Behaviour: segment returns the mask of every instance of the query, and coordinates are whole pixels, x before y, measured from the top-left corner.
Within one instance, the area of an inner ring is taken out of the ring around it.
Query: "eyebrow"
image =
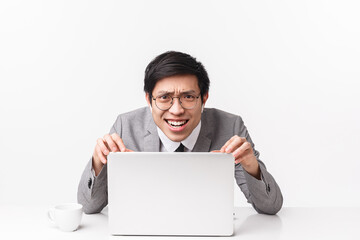
[[[167,91],[162,91],[164,90],[160,91],[156,94],[158,95],[162,95],[169,94],[173,95],[174,93],[174,91],[171,92]],[[185,94],[196,94],[196,91],[192,90],[187,90],[189,91],[180,92],[180,95]]]

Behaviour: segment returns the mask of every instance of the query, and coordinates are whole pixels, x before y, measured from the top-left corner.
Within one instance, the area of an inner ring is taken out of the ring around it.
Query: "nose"
[[[169,110],[169,112],[175,115],[179,115],[183,114],[185,110],[184,109],[181,105],[180,103],[180,99],[178,98],[173,98],[173,103]]]

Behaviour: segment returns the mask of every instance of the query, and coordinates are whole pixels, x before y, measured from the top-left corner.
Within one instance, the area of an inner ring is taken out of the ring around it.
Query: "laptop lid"
[[[114,235],[191,235],[214,236],[228,236],[233,234],[234,188],[234,159],[231,154],[217,153],[185,153],[134,152],[130,153],[111,153],[108,157],[108,195],[109,223],[110,233]]]

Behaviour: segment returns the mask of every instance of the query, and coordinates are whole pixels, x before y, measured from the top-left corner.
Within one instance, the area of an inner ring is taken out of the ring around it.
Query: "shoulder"
[[[244,124],[240,116],[232,113],[226,112],[225,111],[213,108],[207,108],[203,110],[202,119],[202,127],[204,126],[203,130],[209,135],[212,140],[213,138],[215,148],[221,148],[225,142],[235,135],[241,135],[241,129],[244,129]]]
[[[116,121],[119,122],[126,123],[126,122],[134,124],[135,123],[147,122],[151,117],[152,119],[151,111],[150,113],[149,107],[142,107],[142,108],[119,114]]]
[[[119,114],[118,117],[124,118],[125,119],[129,119],[139,117],[143,117],[149,115],[151,115],[151,113],[148,107],[143,107],[131,111]]]
[[[211,123],[221,122],[224,123],[234,123],[240,121],[238,122],[242,122],[242,120],[240,116],[235,114],[224,111],[219,109],[213,108],[205,108],[202,115],[202,120],[204,120]]]

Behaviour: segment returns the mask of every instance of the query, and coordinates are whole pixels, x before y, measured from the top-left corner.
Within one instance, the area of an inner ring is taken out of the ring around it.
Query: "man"
[[[190,55],[179,52],[170,51],[162,54],[155,58],[147,67],[145,71],[144,87],[145,95],[148,106],[118,116],[109,133],[97,140],[93,155],[82,175],[78,190],[78,202],[83,205],[85,213],[98,213],[107,205],[107,155],[111,152],[118,152],[141,151],[150,152],[159,151],[164,152],[185,151],[201,152],[218,151],[234,154],[235,159],[235,180],[248,201],[258,213],[275,214],[282,208],[283,198],[279,187],[272,176],[267,171],[264,164],[259,160],[259,152],[254,149],[254,145],[241,117],[215,109],[203,108],[207,100],[210,81],[203,65]]]

